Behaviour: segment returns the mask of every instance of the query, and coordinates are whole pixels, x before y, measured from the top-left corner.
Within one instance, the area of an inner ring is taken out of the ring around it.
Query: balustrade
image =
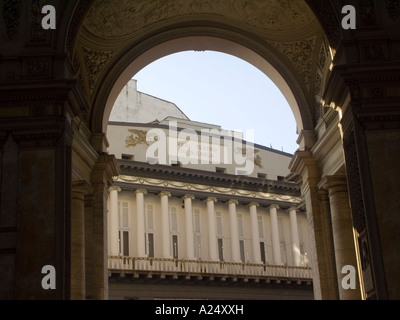
[[[265,277],[300,279],[312,279],[310,267],[298,266],[272,265],[260,264],[214,261],[192,260],[179,259],[161,258],[135,257],[117,256],[110,256],[108,260],[108,266],[109,270],[117,271],[138,272],[177,273],[188,275],[213,275],[236,276]]]

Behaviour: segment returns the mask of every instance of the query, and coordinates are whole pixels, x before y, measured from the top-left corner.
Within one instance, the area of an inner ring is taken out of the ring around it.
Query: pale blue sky
[[[263,145],[287,152],[294,153],[298,147],[296,143],[297,136],[295,119],[289,106],[282,94],[272,81],[263,73],[248,63],[233,56],[217,52],[208,51],[202,52],[187,51],[167,56],[154,62],[143,69],[133,77],[137,82],[138,91],[175,103],[191,120],[220,125],[223,129],[244,131],[254,129],[254,142]]]

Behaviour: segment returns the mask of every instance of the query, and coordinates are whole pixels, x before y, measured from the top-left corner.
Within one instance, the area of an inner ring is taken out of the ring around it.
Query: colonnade
[[[146,257],[145,242],[145,226],[144,222],[145,216],[144,197],[148,192],[144,189],[137,189],[134,191],[136,199],[136,213],[137,217],[135,229],[137,238],[137,257]],[[169,218],[168,206],[171,193],[166,191],[157,193],[160,198],[161,218],[162,258],[171,258],[170,230],[169,229],[170,223]],[[184,255],[185,259],[191,260],[195,259],[192,201],[196,198],[193,194],[187,194],[182,197],[184,206],[186,251]],[[204,200],[207,208],[209,259],[211,261],[219,261],[216,227],[216,220],[215,203],[218,201],[216,197],[208,197]],[[229,222],[231,245],[231,262],[241,262],[239,240],[237,207],[240,202],[234,198],[226,202],[229,212]],[[118,230],[116,226],[118,225],[118,193],[122,189],[118,187],[112,187],[109,189],[110,195],[110,233],[109,238],[111,251],[109,255],[118,255]],[[258,221],[258,211],[259,203],[255,202],[248,203],[251,228],[251,237],[252,263],[262,263],[260,248],[260,239]],[[281,257],[281,253],[278,222],[278,205],[273,204],[268,207],[270,213],[271,221],[273,256],[273,265],[283,265]],[[290,217],[292,251],[294,266],[300,266],[300,256],[299,237],[296,208],[292,207],[288,209]]]

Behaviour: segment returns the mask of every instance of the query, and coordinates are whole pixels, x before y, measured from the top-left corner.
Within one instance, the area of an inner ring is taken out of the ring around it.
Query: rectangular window
[[[124,201],[119,201],[118,204],[118,219],[119,227],[122,228],[129,228],[129,206],[128,202]]]
[[[243,218],[242,214],[237,214],[238,224],[238,231],[239,237],[244,237],[244,225]]]
[[[193,228],[194,226],[194,231],[195,233],[199,233],[201,232],[200,223],[200,210],[198,209],[194,209],[194,217],[193,222],[194,224]]]
[[[260,249],[261,259],[264,264],[266,264],[266,255],[265,244],[264,242],[260,242]]]
[[[224,235],[223,234],[222,225],[222,216],[221,212],[216,212],[217,231],[217,235],[220,236]]]
[[[307,260],[307,256],[305,250],[305,246],[304,244],[300,244],[299,246],[300,252],[300,265],[304,265],[303,266],[307,265],[308,261]]]
[[[153,230],[153,205],[148,204],[147,206],[146,204],[145,217],[145,229],[148,230]]]
[[[194,235],[194,248],[195,256],[200,259],[202,258],[201,238],[201,236],[198,234]]]
[[[220,261],[224,261],[223,239],[219,238],[218,239],[218,247],[219,259]]]
[[[178,236],[176,235],[172,235],[172,243],[173,257],[174,259],[178,259]]]
[[[278,218],[278,222],[279,238],[282,242],[284,239],[283,225],[283,221],[282,217],[280,217]]]
[[[239,240],[240,252],[241,261],[244,263],[246,262],[245,245],[245,244],[244,240]]]
[[[121,231],[122,236],[122,240],[121,251],[123,256],[129,256],[129,232],[127,231]],[[120,238],[121,240],[121,237]]]
[[[281,257],[281,261],[283,264],[287,264],[287,258],[286,249],[286,245],[285,241],[281,241],[280,244]]]
[[[146,246],[146,252],[148,255],[148,257],[154,257],[154,234],[152,233],[147,233]]]
[[[178,230],[177,213],[177,208],[175,207],[169,207],[170,221],[170,232],[177,232]]]
[[[122,160],[134,160],[134,155],[126,154],[122,154],[121,157]]]
[[[263,220],[261,215],[259,215],[258,218],[258,222],[259,236],[260,238],[264,238],[264,231]]]

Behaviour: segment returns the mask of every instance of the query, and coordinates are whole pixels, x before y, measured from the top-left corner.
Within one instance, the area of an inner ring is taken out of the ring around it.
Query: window
[[[152,233],[145,233],[146,245],[146,253],[148,256],[149,257],[154,257],[154,234]]]
[[[221,212],[216,212],[216,216],[217,234],[218,236],[222,236],[223,232],[222,225],[222,216]]]
[[[171,233],[178,232],[178,228],[177,213],[177,208],[175,207],[169,207],[170,223],[170,231]]]
[[[178,259],[178,235],[172,235],[172,243],[173,257],[174,259]]]
[[[202,253],[201,240],[201,236],[199,234],[195,234],[194,236],[195,256],[199,259],[203,258],[202,257]]]
[[[244,225],[243,218],[242,214],[237,214],[238,224],[238,231],[239,237],[244,237]]]
[[[264,238],[264,229],[263,220],[261,215],[258,215],[258,222],[259,236],[260,238]]]
[[[260,249],[261,259],[264,264],[266,264],[266,253],[265,244],[264,242],[260,242]]]
[[[129,256],[129,233],[130,232],[121,230],[119,233],[120,252],[123,256]]]
[[[224,261],[224,254],[223,250],[224,252],[223,243],[223,239],[219,238],[218,239],[218,249],[219,259],[220,261]]]
[[[245,245],[245,241],[243,240],[239,240],[240,254],[241,260],[244,264],[246,262]]]
[[[121,157],[122,160],[132,160],[130,161],[134,160],[134,155],[126,154],[122,154]]]
[[[194,227],[193,225],[194,231],[195,233],[199,233],[201,232],[200,229],[200,210],[198,209],[194,209],[194,217],[193,221],[194,223]]]
[[[193,213],[194,217],[193,216],[193,221],[194,227],[193,225],[194,233],[194,248],[195,256],[200,259],[201,259],[202,256],[201,251],[201,227],[200,210],[198,209],[194,209]]]
[[[281,241],[280,244],[281,258],[281,262],[286,265],[287,263],[286,245],[285,241]]]
[[[128,202],[124,201],[119,201],[118,204],[118,213],[119,235],[119,253],[123,255],[124,256],[129,256],[129,206]]]
[[[277,180],[280,181],[282,181],[286,178],[282,176],[281,176],[277,176]]]
[[[118,219],[119,227],[122,228],[129,228],[129,209],[128,202],[122,201],[121,203],[119,200],[118,205]]]
[[[145,230],[153,230],[154,226],[153,225],[153,205],[149,204],[145,206]]]
[[[215,167],[217,168],[215,169],[217,173],[225,173],[226,172],[226,168],[219,167]]]
[[[259,173],[257,174],[258,178],[262,179],[266,179],[267,177],[268,176],[264,173]]]

